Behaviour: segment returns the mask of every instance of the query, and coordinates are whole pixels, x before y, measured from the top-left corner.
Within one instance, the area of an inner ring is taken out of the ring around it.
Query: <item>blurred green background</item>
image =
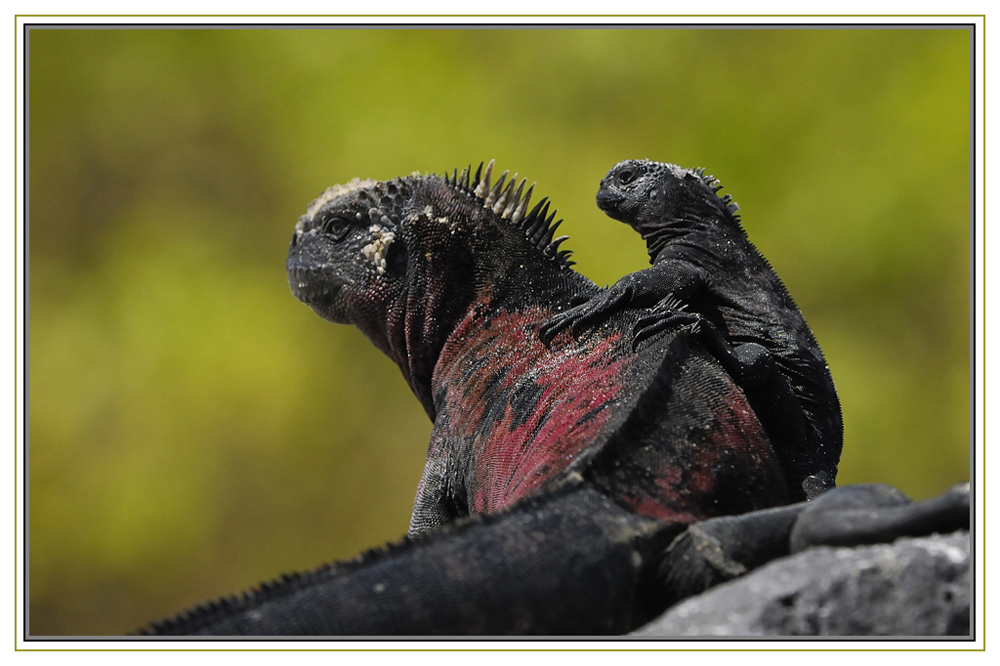
[[[419,170],[437,172],[489,159],[537,181],[536,196],[549,195],[560,209],[579,270],[601,285],[647,265],[643,242],[625,226],[605,218],[592,202],[600,178],[621,158],[646,158],[708,168],[740,203],[747,232],[784,279],[823,345],[841,395],[846,429],[840,483],[888,482],[921,499],[969,477],[970,34],[962,30],[326,30],[31,30],[29,35],[30,209],[29,449],[30,627],[31,634],[119,634],[192,604],[395,539],[404,533],[431,426],[395,368],[354,329],[325,323],[290,295],[283,267],[295,220],[325,187],[358,176],[385,179]]]

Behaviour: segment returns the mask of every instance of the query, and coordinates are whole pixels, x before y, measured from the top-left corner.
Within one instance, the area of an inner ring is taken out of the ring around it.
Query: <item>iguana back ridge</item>
[[[526,212],[536,183],[523,190],[528,179],[522,179],[514,189],[519,174],[514,174],[504,188],[504,183],[509,171],[504,171],[495,183],[491,182],[495,160],[491,160],[485,167],[481,162],[470,181],[470,166],[459,172],[455,169],[450,177],[446,175],[444,180],[453,187],[480,200],[484,208],[500,215],[501,219],[508,219],[522,230],[529,243],[550,258],[567,268],[575,263],[568,259],[572,251],[558,249],[569,236],[553,237],[562,222],[561,218],[553,223],[557,210],[549,214],[549,197],[543,197],[530,212]]]

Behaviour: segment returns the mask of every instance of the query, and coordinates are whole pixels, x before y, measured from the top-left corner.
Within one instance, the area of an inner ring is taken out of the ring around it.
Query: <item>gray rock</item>
[[[919,636],[970,635],[970,541],[968,531],[948,535],[900,539],[893,543],[851,548],[818,547],[769,563],[754,572],[678,604],[633,634],[637,636]]]

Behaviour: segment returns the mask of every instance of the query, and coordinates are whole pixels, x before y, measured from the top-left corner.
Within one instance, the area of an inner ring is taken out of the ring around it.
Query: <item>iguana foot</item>
[[[696,334],[701,332],[703,324],[712,325],[699,314],[684,311],[686,305],[671,294],[665,297],[636,322],[632,329],[632,350],[636,351],[640,343],[662,331],[680,325],[691,324],[691,333]]]
[[[552,340],[563,330],[569,327],[574,338],[578,337],[582,331],[615,312],[627,306],[633,300],[633,290],[631,286],[616,283],[599,294],[581,304],[555,315],[540,327],[538,335],[543,344],[548,348],[551,344]]]

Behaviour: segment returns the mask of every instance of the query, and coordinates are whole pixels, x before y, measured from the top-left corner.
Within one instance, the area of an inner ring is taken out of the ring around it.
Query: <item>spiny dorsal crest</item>
[[[694,175],[701,179],[702,183],[712,191],[718,197],[718,193],[723,187],[720,181],[711,175],[705,175],[705,169],[700,167],[692,170]],[[739,217],[737,213],[739,210],[739,206],[732,198],[729,193],[719,197],[731,215],[739,222]]]
[[[530,212],[526,212],[534,189],[534,182],[525,191],[526,179],[519,181],[517,172],[507,181],[508,171],[504,171],[494,183],[492,178],[495,159],[486,164],[480,163],[475,175],[471,177],[471,165],[458,172],[456,168],[451,175],[445,175],[445,182],[466,194],[474,197],[487,209],[516,225],[523,233],[526,239],[546,257],[555,261],[562,267],[567,268],[575,263],[569,260],[572,251],[558,249],[568,236],[553,237],[563,220],[554,221],[557,211],[549,212],[549,202],[547,197],[540,200]]]

